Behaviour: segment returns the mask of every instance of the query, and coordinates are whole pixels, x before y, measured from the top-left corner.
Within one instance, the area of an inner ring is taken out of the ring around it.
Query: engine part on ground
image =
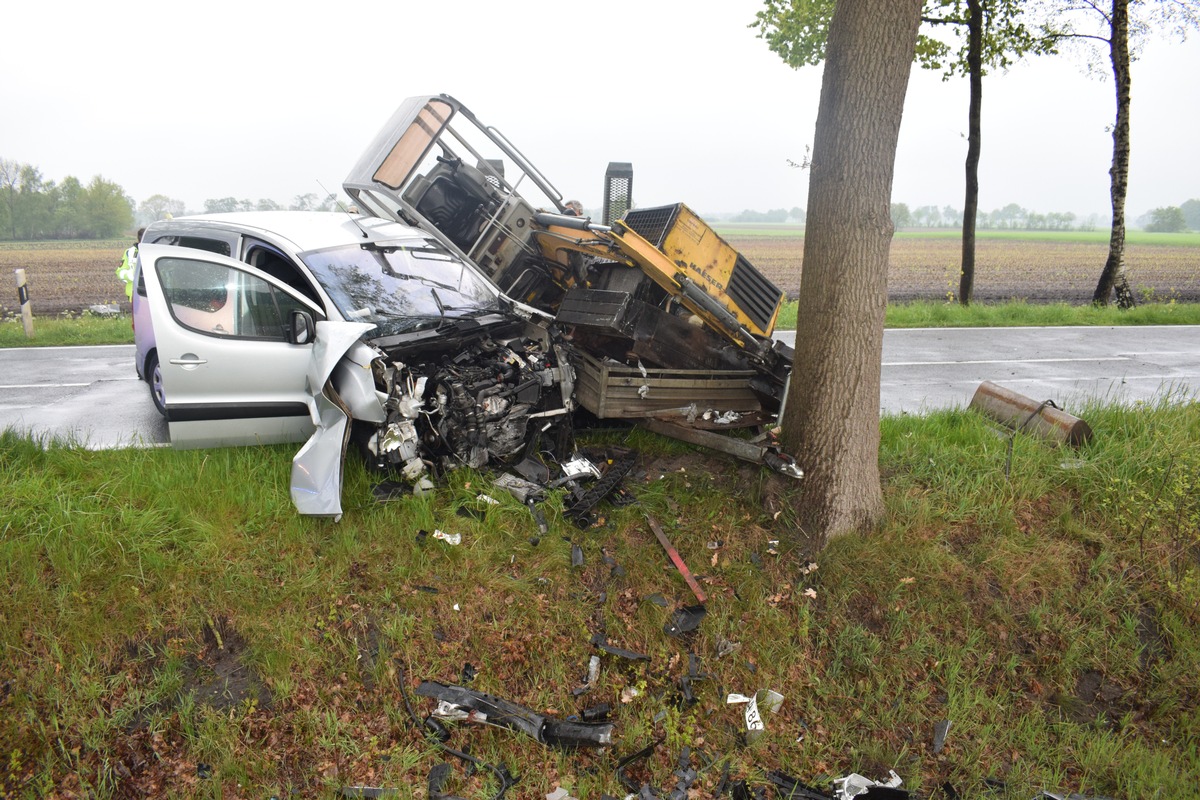
[[[439,713],[444,712],[453,718],[473,723],[486,724],[523,733],[546,745],[567,748],[608,746],[611,742],[613,725],[609,723],[591,723],[559,720],[497,697],[466,688],[424,680],[416,690],[418,695],[438,699]]]

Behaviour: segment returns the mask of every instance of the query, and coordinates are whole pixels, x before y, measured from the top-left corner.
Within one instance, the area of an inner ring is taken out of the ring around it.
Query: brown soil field
[[[977,242],[974,299],[983,302],[1021,299],[1037,303],[1062,302],[1077,304],[1089,303],[1107,255],[1107,244],[984,239]],[[892,240],[889,271],[889,297],[890,301],[923,300],[944,300],[957,293],[961,252],[959,239],[901,238]],[[1138,244],[1126,246],[1126,271],[1139,300],[1200,302],[1200,247]],[[799,293],[803,240],[797,237],[728,236],[727,240],[793,299]]]
[[[42,316],[76,312],[97,303],[119,303],[129,309],[115,271],[128,241],[89,242],[0,243],[0,272],[10,288],[0,294],[0,317],[19,313],[13,269],[25,268],[34,312]],[[1000,240],[980,240],[977,250],[975,300],[985,302],[1018,298],[1037,303],[1060,302],[1079,304],[1089,302],[1108,249],[1104,244]],[[944,300],[957,291],[960,244],[956,239],[905,238],[892,241],[888,297],[893,301],[918,300]],[[1126,271],[1140,299],[1200,302],[1200,247],[1162,245],[1128,245]],[[798,237],[730,236],[725,238],[792,298],[799,293],[803,240]]]

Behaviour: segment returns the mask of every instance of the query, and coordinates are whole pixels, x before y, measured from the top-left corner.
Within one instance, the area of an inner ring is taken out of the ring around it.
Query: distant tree
[[[54,211],[53,229],[56,237],[65,238],[80,238],[86,235],[87,227],[87,217],[86,190],[75,176],[67,176],[56,189],[56,195],[52,204]]]
[[[1180,208],[1188,228],[1193,231],[1200,231],[1200,199],[1190,199],[1181,204]]]
[[[1145,227],[1146,231],[1173,233],[1185,231],[1188,226],[1181,207],[1174,206],[1156,208],[1150,212],[1151,221]]]
[[[911,213],[906,203],[892,203],[890,206],[890,212],[892,223],[894,228],[898,228],[911,227],[913,221]]]
[[[85,204],[88,235],[99,238],[111,238],[131,228],[133,223],[133,205],[120,186],[97,175],[92,179],[86,190]]]
[[[301,195],[296,195],[289,207],[289,210],[297,210],[306,211],[314,209],[317,201],[317,195],[314,193],[308,193]]]
[[[218,199],[205,199],[204,206],[205,213],[224,213],[233,212],[239,210],[239,201],[233,197],[226,197]]]
[[[1128,185],[1130,141],[1131,64],[1148,35],[1162,33],[1182,39],[1190,31],[1200,26],[1200,2],[1196,0],[1044,0],[1035,6],[1045,16],[1044,31],[1056,41],[1081,44],[1087,51],[1092,64],[1106,60],[1114,82],[1116,101],[1116,118],[1112,127],[1113,153],[1110,169],[1110,194],[1112,214],[1108,255],[1093,295],[1093,304],[1107,305],[1114,294],[1119,308],[1131,308],[1136,304],[1124,268],[1126,222],[1125,207]]]
[[[959,301],[968,306],[972,296],[975,261],[975,228],[979,194],[978,172],[981,150],[982,79],[988,68],[1005,68],[1029,52],[1048,52],[1052,41],[1033,34],[1024,22],[1024,4],[1018,0],[925,0],[921,21],[932,30],[951,28],[960,38],[960,48],[951,54],[951,45],[939,37],[925,34],[919,36],[914,59],[924,68],[944,70],[944,80],[956,74],[969,78],[968,149],[965,165],[965,197]],[[795,68],[820,63],[835,0],[765,0],[765,9],[758,12],[753,25],[772,50]]]
[[[162,194],[155,194],[143,201],[140,205],[139,209],[142,216],[147,222],[183,215],[185,211],[185,205],[183,201],[170,198]]]
[[[32,240],[40,239],[53,229],[52,211],[46,190],[47,185],[39,169],[28,164],[23,164],[20,171],[16,205],[14,211],[16,231],[23,239]]]
[[[949,227],[961,227],[963,223],[963,214],[951,206],[948,205],[943,207],[941,214],[944,224]]]
[[[800,224],[805,224],[806,216],[804,209],[797,207],[793,207],[788,214],[788,218]]]
[[[0,158],[0,189],[4,194],[5,204],[7,208],[7,226],[11,239],[16,239],[16,198],[22,169],[24,165],[14,160]]]
[[[942,213],[936,205],[927,205],[916,208],[912,212],[912,220],[915,225],[923,227],[939,227],[942,223]]]
[[[284,209],[281,205],[272,199],[264,198],[258,200],[255,206],[255,210],[262,211],[275,211]]]

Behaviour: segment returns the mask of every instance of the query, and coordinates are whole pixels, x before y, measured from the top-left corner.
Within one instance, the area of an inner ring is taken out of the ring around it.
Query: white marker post
[[[34,337],[32,313],[25,271],[24,269],[15,269],[19,302],[21,306],[21,311],[23,324],[26,337],[30,339]]]

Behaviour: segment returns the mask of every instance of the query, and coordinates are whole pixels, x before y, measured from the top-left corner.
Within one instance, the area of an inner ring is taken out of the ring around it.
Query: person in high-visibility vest
[[[138,246],[145,232],[145,227],[138,229],[136,242],[125,251],[122,262],[116,269],[116,277],[124,282],[127,299],[132,298],[134,272],[138,253]]]

